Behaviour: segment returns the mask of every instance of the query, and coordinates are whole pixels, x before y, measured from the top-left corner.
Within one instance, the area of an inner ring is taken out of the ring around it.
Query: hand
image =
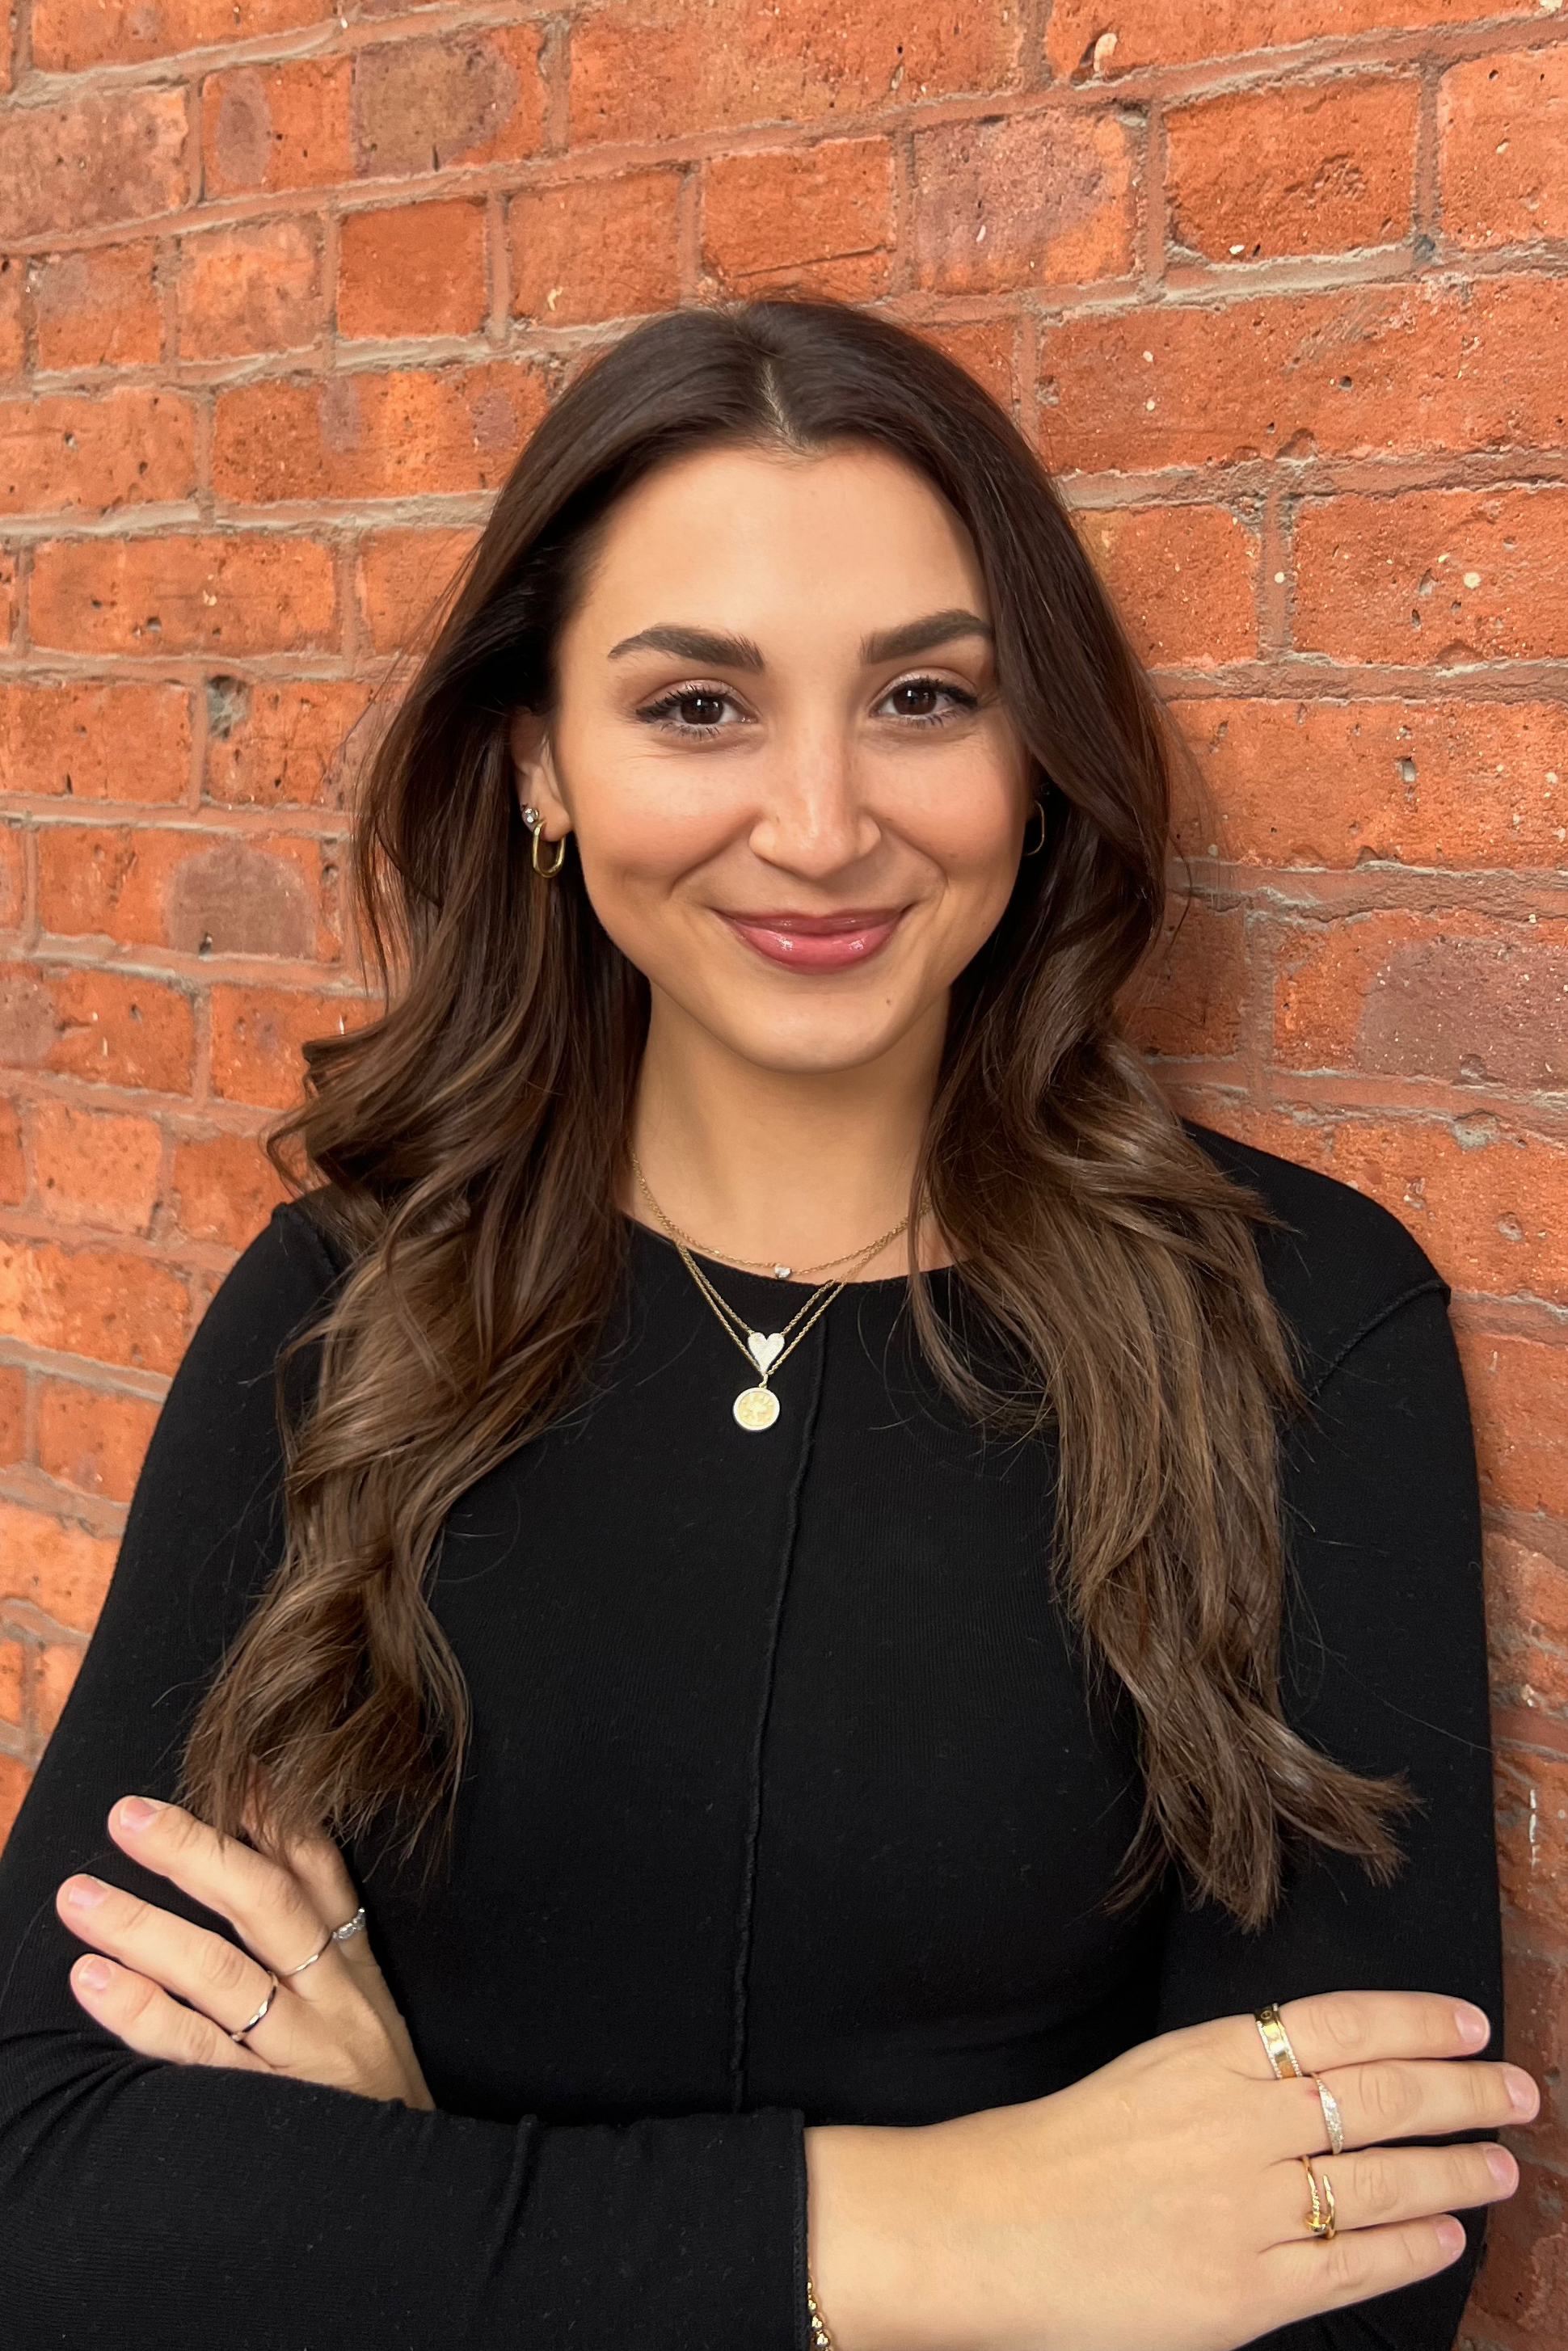
[[[63,1923],[103,1957],[80,1959],[70,1971],[73,1993],[89,2014],[138,2053],[165,2061],[277,2074],[429,2110],[434,2106],[410,2039],[362,1931],[340,1944],[329,1933],[356,1914],[360,1901],[340,1855],[329,1840],[314,1838],[276,1861],[238,1840],[225,1840],[178,1806],[124,1799],[110,1813],[109,1832],[122,1851],[233,1925],[247,1949],[88,1876],[72,1876],[59,1887],[56,1907]],[[274,1970],[281,1980],[266,2017],[238,2043],[229,2036],[262,2006]]]
[[[1410,2283],[1447,2268],[1465,2242],[1452,2211],[1507,2198],[1519,2183],[1515,2159],[1498,2145],[1400,2148],[1386,2141],[1516,2126],[1533,2117],[1539,2100],[1531,2077],[1511,2064],[1448,2063],[1483,2045],[1490,2029],[1481,2011],[1435,1994],[1334,1993],[1289,2004],[1283,2017],[1300,2064],[1326,2082],[1342,2109],[1346,2153],[1333,2157],[1314,2081],[1275,2081],[1252,2018],[1232,2017],[1165,2035],[1135,2048],[1059,2094],[914,2131],[820,2126],[807,2130],[811,2268],[821,2309],[841,2351],[1229,2351],[1266,2332]],[[1336,2194],[1338,2234],[1329,2242],[1311,2236],[1302,2155]]]

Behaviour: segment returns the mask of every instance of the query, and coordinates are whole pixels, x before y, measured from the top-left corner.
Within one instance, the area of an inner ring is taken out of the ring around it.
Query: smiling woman
[[[1116,1028],[1116,998],[1160,925],[1173,749],[1156,702],[1049,482],[1009,421],[957,368],[896,327],[824,304],[766,302],[657,319],[580,374],[526,449],[373,765],[358,821],[361,895],[390,987],[381,1019],[309,1048],[308,1096],[277,1143],[300,1183],[214,1299],[160,1419],[98,1635],[0,1867],[0,2293],[9,2346],[572,2346],[575,2351],[1218,2351],[1269,2335],[1295,2351],[1437,2351],[1453,2340],[1475,2246],[1455,2217],[1512,2192],[1514,2159],[1479,2137],[1536,2108],[1526,2074],[1479,2061],[1500,1997],[1474,1467],[1442,1283],[1398,1224],[1345,1188],[1177,1122]]]

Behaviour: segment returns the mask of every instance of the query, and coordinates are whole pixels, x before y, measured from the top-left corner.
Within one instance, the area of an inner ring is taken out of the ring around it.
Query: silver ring
[[[1343,2116],[1336,2098],[1325,2083],[1314,2076],[1324,2124],[1330,2141],[1330,2150],[1336,2158],[1344,2151],[1344,2135]]]
[[[253,2016],[246,2023],[228,2032],[228,2037],[237,2044],[265,2019],[277,1993],[279,1979],[269,1970],[269,1990]]]
[[[329,1932],[329,1940],[334,1943],[342,1943],[364,1929],[366,1923],[366,1907],[361,1904],[350,1919]]]
[[[305,1960],[295,1967],[280,1972],[280,1980],[287,1980],[302,1973],[317,1963],[332,1942],[332,1936],[329,1932],[319,1946]]]

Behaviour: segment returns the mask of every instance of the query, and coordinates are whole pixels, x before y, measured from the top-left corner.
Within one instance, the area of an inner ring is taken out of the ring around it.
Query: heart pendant
[[[781,1353],[785,1343],[783,1336],[778,1333],[765,1335],[755,1331],[748,1333],[747,1349],[758,1369],[765,1376]]]

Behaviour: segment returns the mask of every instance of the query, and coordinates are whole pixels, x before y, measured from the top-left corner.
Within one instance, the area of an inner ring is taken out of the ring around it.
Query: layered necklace
[[[640,1189],[711,1311],[758,1376],[734,1398],[732,1412],[740,1428],[757,1434],[772,1426],[779,1416],[779,1401],[768,1384],[771,1376],[794,1351],[857,1270],[908,1228],[909,1216],[864,1248],[799,1270],[808,1275],[844,1265],[845,1273],[819,1286],[781,1329],[768,1333],[756,1330],[723,1298],[695,1259],[694,1250],[712,1259],[716,1252],[702,1246],[670,1219],[652,1192],[635,1153],[628,1146],[630,1161]],[[795,1270],[783,1263],[727,1259],[739,1270],[769,1272],[777,1280],[791,1280]]]

